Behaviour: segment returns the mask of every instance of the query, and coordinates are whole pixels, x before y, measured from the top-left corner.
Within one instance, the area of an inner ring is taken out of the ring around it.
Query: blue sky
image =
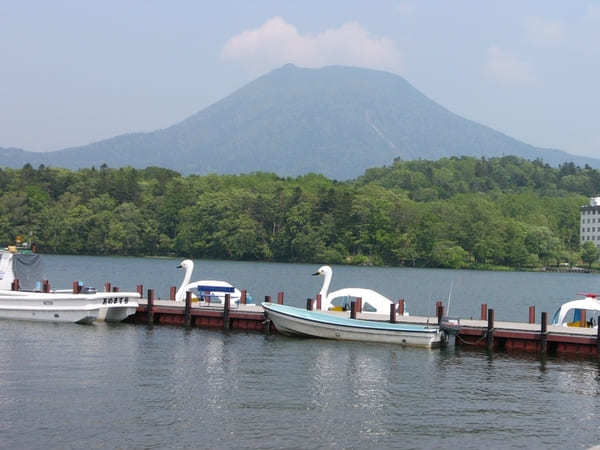
[[[557,148],[577,154],[600,157],[600,127],[598,123],[600,104],[600,1],[375,1],[222,1],[218,2],[137,0],[122,2],[108,0],[101,2],[59,1],[0,2],[0,146],[45,151],[88,143],[131,131],[149,131],[170,126],[225,96],[260,75],[289,62],[306,67],[340,64],[388,70],[404,77],[419,90],[452,111],[534,145]]]

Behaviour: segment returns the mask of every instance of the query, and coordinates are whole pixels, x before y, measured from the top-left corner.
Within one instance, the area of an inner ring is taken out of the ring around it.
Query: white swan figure
[[[238,289],[233,287],[230,283],[224,281],[214,280],[202,280],[189,283],[194,267],[193,260],[185,259],[176,267],[185,269],[185,276],[179,288],[176,293],[175,301],[180,302],[184,302],[186,297],[186,292],[192,292],[192,298],[198,298],[198,287],[202,286],[218,288],[230,288],[234,290],[230,294],[230,298],[231,304],[239,304],[241,293]],[[205,297],[210,297],[210,303],[224,303],[224,299],[227,292],[219,290],[203,290],[200,296],[202,301]],[[248,295],[246,299],[252,299]]]
[[[344,306],[344,303],[349,304],[348,298],[362,298],[362,311],[370,312],[374,312],[382,314],[389,314],[390,309],[389,305],[393,303],[390,299],[370,289],[358,288],[346,288],[328,293],[332,278],[332,268],[326,265],[319,268],[317,272],[312,275],[320,275],[325,277],[320,291],[321,299],[321,309],[326,311],[333,307]]]

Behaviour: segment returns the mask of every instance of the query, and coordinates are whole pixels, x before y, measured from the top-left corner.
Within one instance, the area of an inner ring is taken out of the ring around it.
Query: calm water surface
[[[600,443],[600,365],[594,360],[549,358],[543,361],[530,355],[519,356],[451,348],[431,351],[384,345],[270,337],[258,334],[156,326],[112,325],[102,323],[86,326],[0,321],[0,448],[164,448],[366,448],[585,448]],[[433,314],[435,300],[447,299],[452,284],[451,313],[465,317],[478,316],[482,301],[496,309],[496,320],[526,320],[528,305],[535,304],[538,312],[552,310],[579,291],[600,291],[600,277],[594,275],[513,273],[377,268],[334,267],[333,289],[352,286],[374,288],[393,298],[405,298],[411,314]],[[155,288],[160,296],[167,297],[169,285],[177,285],[183,276],[175,267],[179,261],[167,259],[44,256],[46,273],[54,287],[69,287],[75,279],[100,288],[107,281],[131,291],[138,284]],[[257,300],[284,290],[287,304],[302,305],[319,290],[322,279],[310,276],[318,267],[305,265],[196,261],[195,279],[225,279],[249,291]]]

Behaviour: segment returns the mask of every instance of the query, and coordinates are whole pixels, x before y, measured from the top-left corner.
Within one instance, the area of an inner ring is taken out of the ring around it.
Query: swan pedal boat
[[[295,307],[270,303],[261,303],[266,317],[271,320],[279,332],[286,335],[304,336],[340,340],[387,343],[430,348],[437,347],[441,344],[442,333],[437,326],[427,326],[407,324],[402,324],[379,321],[356,320],[324,312],[311,311]]]
[[[589,293],[578,293],[586,298],[573,300],[563,303],[554,314],[551,323],[553,325],[569,327],[597,328],[600,320],[600,302],[598,298],[599,294]]]
[[[141,296],[136,292],[107,292],[75,293],[63,291],[44,293],[40,292],[0,290],[0,318],[5,319],[75,323],[86,324],[94,322],[102,316],[103,320],[112,321],[121,321],[137,309],[137,299]]]

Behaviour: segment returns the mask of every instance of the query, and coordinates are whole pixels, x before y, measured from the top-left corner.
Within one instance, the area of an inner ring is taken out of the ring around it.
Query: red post
[[[317,294],[316,297],[316,308],[319,312],[321,310],[321,306],[322,298],[321,294]]]
[[[405,311],[405,301],[404,299],[400,299],[398,302],[398,314],[401,316],[403,316]]]
[[[112,292],[120,292],[120,288],[116,286],[112,287]]]
[[[51,292],[50,291],[50,285],[48,280],[43,280],[42,285],[42,292],[47,293]]]
[[[355,301],[351,301],[351,305],[350,316],[351,319],[356,319],[356,303]]]
[[[437,317],[437,313],[440,306],[442,306],[442,301],[436,301],[436,307],[435,307],[436,315]]]
[[[363,312],[362,311],[362,299],[361,297],[357,297],[355,301],[356,301],[356,309],[357,313]]]
[[[438,304],[436,310],[436,314],[438,321],[438,326],[440,326],[442,322],[442,318],[444,314],[444,307],[442,303],[443,302],[439,302],[439,306]]]
[[[110,282],[106,282],[104,286],[105,286],[105,292],[111,292],[111,284]]]
[[[487,304],[483,303],[482,305],[481,303],[481,320],[487,320],[488,315],[488,311]]]
[[[529,319],[528,323],[530,324],[534,324],[535,322],[535,306],[529,306]]]
[[[580,312],[580,327],[586,327],[587,323],[586,322],[586,310],[581,309]]]
[[[171,286],[170,289],[170,295],[169,299],[172,301],[175,301],[176,297],[176,293],[177,289],[176,286]]]
[[[282,292],[278,292],[277,297],[277,304],[282,305],[283,305],[284,301],[284,293]]]
[[[76,294],[80,292],[79,282],[77,281],[73,281],[72,285],[73,289],[73,293]]]
[[[138,286],[137,284],[137,292],[139,293],[140,297],[143,297],[143,285],[139,284]]]
[[[391,303],[390,306],[390,322],[392,323],[396,323],[396,305],[393,303]]]
[[[247,291],[245,290],[241,290],[240,300],[240,304],[246,304],[247,296]]]
[[[11,284],[11,288],[13,291],[17,291],[20,290],[20,284],[18,279],[14,279],[12,283]]]

